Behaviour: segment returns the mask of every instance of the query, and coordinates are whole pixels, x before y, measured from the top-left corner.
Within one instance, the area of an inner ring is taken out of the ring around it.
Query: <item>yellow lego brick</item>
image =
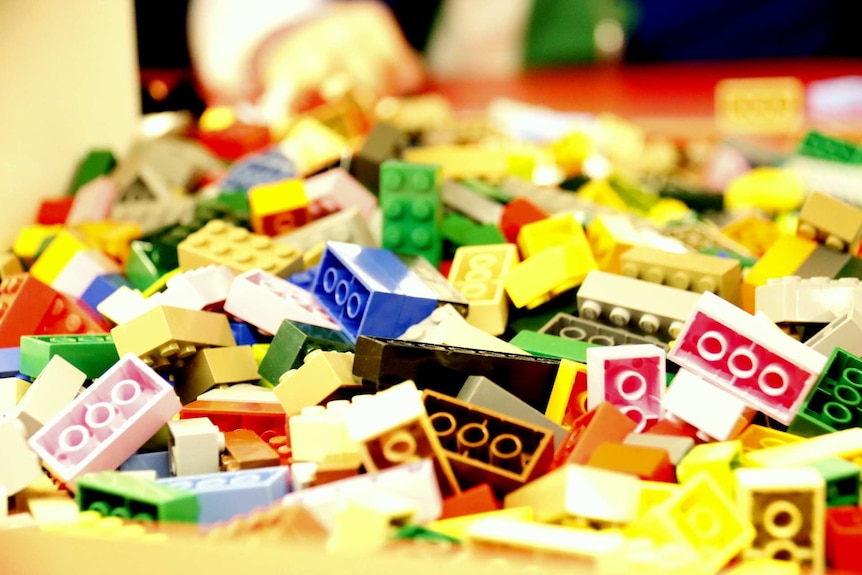
[[[77,519],[79,511],[77,504],[74,499],[68,496],[64,497],[55,497],[48,497],[31,499],[28,503],[28,509],[37,524],[42,528],[59,525],[66,525],[74,523]]]
[[[674,253],[648,246],[634,246],[621,256],[622,274],[631,277],[699,293],[710,291],[736,305],[740,305],[741,273],[741,266],[738,260],[696,253]]]
[[[504,518],[488,518],[474,523],[469,527],[465,541],[471,548],[511,548],[542,553],[548,553],[594,560],[615,552],[625,544],[625,537],[620,531],[611,529],[597,530],[586,528],[576,528],[536,523]]]
[[[128,523],[117,517],[103,517],[96,511],[83,511],[78,513],[74,520],[66,524],[54,525],[42,529],[46,531],[72,537],[81,537],[111,540],[137,540],[147,542],[162,542],[167,541],[168,535],[163,533],[148,532],[144,525]]]
[[[95,245],[109,256],[124,264],[128,258],[130,251],[130,242],[143,236],[141,225],[136,222],[114,221],[106,221],[104,222],[89,222],[76,225],[75,229],[80,231],[89,243]]]
[[[302,270],[302,253],[290,246],[275,243],[268,237],[250,232],[221,220],[212,220],[200,230],[191,234],[178,245],[178,254],[180,269],[184,271],[213,264],[227,265],[236,275],[255,269],[259,269],[283,278]]]
[[[742,289],[742,306],[744,310],[752,314],[756,312],[755,299],[756,286],[766,285],[768,279],[779,278],[794,274],[805,261],[813,252],[818,244],[814,241],[794,236],[785,235],[778,238],[749,271],[743,280]]]
[[[742,458],[742,446],[739,440],[701,444],[694,447],[686,454],[676,467],[677,479],[679,483],[684,484],[700,474],[706,473],[729,499],[733,497],[735,481],[733,474],[733,470],[740,465]]]
[[[523,257],[528,258],[539,253],[545,249],[556,246],[560,246],[571,243],[584,247],[585,251],[592,257],[587,238],[582,226],[574,213],[559,214],[534,222],[529,223],[521,227],[517,239],[517,244]]]
[[[535,154],[529,151],[510,151],[507,155],[507,174],[529,181],[533,181],[533,174],[537,164],[537,159]]]
[[[385,546],[394,531],[395,526],[408,524],[418,511],[418,505],[414,499],[393,493],[380,490],[358,496],[350,497],[343,501],[335,515],[329,538],[326,543],[326,550],[331,553],[343,552],[348,553],[367,552],[377,550]]]
[[[607,207],[624,212],[630,210],[624,201],[613,188],[606,179],[593,179],[577,189],[577,194],[581,199],[586,200],[598,205]]]
[[[635,245],[641,243],[640,235],[627,217],[601,214],[594,217],[585,230],[595,259],[599,269],[617,274],[621,272],[621,266],[620,259],[623,253]]]
[[[374,110],[376,118],[387,122],[397,127],[402,131],[408,133],[420,132],[440,126],[455,123],[455,114],[451,102],[444,96],[434,93],[400,98],[384,98],[377,103]]]
[[[461,540],[465,539],[470,526],[478,521],[490,518],[506,518],[514,520],[527,521],[534,521],[533,510],[529,507],[514,507],[505,509],[473,514],[434,521],[427,526],[430,530]]]
[[[519,308],[524,307],[532,309],[581,284],[589,272],[596,269],[596,265],[587,246],[572,242],[561,246],[553,246],[515,265],[505,277],[503,285],[513,304]]]
[[[325,351],[317,349],[306,355],[301,366],[285,373],[280,377],[274,391],[276,397],[288,415],[298,413],[305,407],[315,405],[340,388],[354,386],[358,383],[353,374],[353,366],[354,354],[347,352]]]
[[[146,298],[151,296],[166,289],[169,280],[183,271],[179,268],[175,268],[161,276],[149,286],[142,291],[141,295]]]
[[[662,504],[655,506],[641,518],[626,529],[626,533],[630,536],[650,538],[658,544],[681,544],[691,546],[700,557],[701,564],[708,573],[715,573],[751,543],[755,535],[754,529],[723,491],[708,474],[700,473],[685,484]]]
[[[478,178],[492,180],[502,180],[507,174],[507,150],[504,146],[472,145],[440,145],[409,148],[403,151],[403,159],[408,162],[440,165],[443,178],[463,179]]]
[[[746,428],[736,439],[742,443],[743,452],[747,453],[751,451],[788,444],[800,442],[805,439],[794,434],[770,428],[755,424],[750,424]]]
[[[723,235],[740,244],[750,251],[753,256],[760,257],[770,248],[781,235],[780,231],[776,223],[759,216],[749,216],[739,218],[725,225],[720,229]]]
[[[720,131],[733,134],[793,134],[802,128],[805,117],[805,99],[804,84],[796,77],[774,77],[772,78],[729,78],[718,81],[715,91],[715,115],[716,123]]]
[[[29,263],[33,262],[46,242],[64,230],[62,225],[50,225],[32,224],[22,228],[19,232],[13,245],[13,253],[24,261]]]
[[[798,575],[802,572],[799,564],[790,561],[775,559],[748,559],[736,565],[724,572],[727,575]]]
[[[586,384],[578,393],[576,397],[572,397],[576,382],[580,377],[585,383],[586,379],[586,365],[567,359],[561,359],[546,409],[545,414],[550,420],[561,425],[568,426],[567,423],[574,419],[573,412],[579,415],[587,412],[586,404],[587,396]]]
[[[805,197],[805,187],[802,178],[795,172],[787,168],[758,167],[734,179],[727,187],[724,194],[724,204],[727,209],[754,208],[772,213],[788,211],[798,209]]]
[[[10,252],[6,252],[0,255],[0,282],[10,276],[24,271],[21,262],[17,256]]]
[[[630,121],[613,114],[601,113],[598,117],[598,126],[596,134],[596,142],[598,150],[613,161],[625,164],[636,164],[642,157],[645,149],[646,135],[644,129]]]
[[[140,315],[111,329],[111,334],[119,356],[132,352],[153,368],[172,366],[181,367],[185,360],[196,353],[200,348],[236,345],[226,316],[219,313],[184,309],[167,306],[157,306]]]
[[[77,252],[89,248],[82,239],[68,230],[63,230],[54,237],[42,253],[36,260],[29,270],[32,276],[46,284],[50,285]]]
[[[299,175],[303,177],[319,171],[328,166],[339,162],[343,156],[352,152],[346,139],[317,120],[308,116],[302,116],[288,128],[284,138],[278,145],[279,149],[290,159],[294,162]]]
[[[745,454],[744,459],[745,466],[764,467],[784,467],[804,465],[815,461],[832,457],[839,457],[850,460],[862,456],[862,428],[851,428],[803,440],[798,442],[751,451]]]
[[[505,332],[508,321],[509,300],[503,285],[504,279],[519,260],[517,247],[513,244],[496,244],[494,245],[468,246],[459,247],[456,251],[448,277],[449,283],[453,285],[469,303],[469,311],[466,319],[471,324],[493,335],[499,335]]]
[[[594,152],[594,144],[593,139],[582,131],[573,131],[552,143],[550,147],[555,162],[566,176],[573,176],[581,173],[581,166],[588,156]]]
[[[210,106],[205,109],[198,122],[199,129],[203,132],[215,132],[225,130],[236,122],[236,116],[232,108],[228,106]]]
[[[623,574],[630,575],[712,575],[701,563],[700,557],[692,546],[680,542],[659,544],[645,537],[627,537],[625,545],[614,552],[600,558],[596,566],[596,573],[611,575]]]
[[[308,209],[309,201],[305,191],[303,181],[299,179],[291,179],[265,184],[261,184],[251,187],[248,191],[248,196],[252,228],[255,233],[271,236],[278,235],[305,224],[308,218]]]
[[[642,517],[646,513],[655,506],[663,503],[678,492],[681,488],[679,484],[643,480],[640,482],[641,488],[641,496],[640,507],[638,517]]]

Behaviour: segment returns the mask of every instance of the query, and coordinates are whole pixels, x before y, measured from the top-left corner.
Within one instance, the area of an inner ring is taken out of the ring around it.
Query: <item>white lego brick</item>
[[[663,407],[667,414],[673,418],[681,420],[692,425],[714,440],[721,441],[732,439],[741,432],[753,416],[754,412],[742,400],[692,373],[682,368],[673,380],[663,400]]]
[[[805,345],[828,357],[837,346],[857,356],[862,355],[862,307],[853,307],[845,314],[837,318],[828,324],[815,335],[805,342]]]
[[[669,354],[670,359],[685,369],[736,396],[750,406],[788,426],[826,365],[825,356],[788,336],[712,293],[703,293]]]
[[[247,383],[239,383],[228,386],[212,388],[198,396],[197,400],[233,402],[242,402],[276,404],[279,403],[278,399],[275,395],[273,389]]]
[[[39,528],[33,517],[28,511],[24,513],[16,513],[4,518],[0,523],[0,531],[4,530],[19,529],[27,529],[38,530]]]
[[[413,521],[419,524],[424,524],[439,518],[442,512],[442,501],[433,461],[429,459],[423,459],[417,462],[400,465],[378,472],[359,475],[333,482],[294,491],[282,498],[282,504],[287,505],[299,504],[306,508],[311,514],[327,531],[331,531],[335,525],[336,515],[344,500],[369,497],[376,492],[382,492],[407,498],[417,503],[417,511]],[[308,467],[300,472],[307,476],[309,471],[316,468],[316,464],[308,462],[292,466],[291,471],[293,475],[294,468],[303,465]]]
[[[766,285],[757,286],[755,303],[757,311],[763,312],[775,323],[789,322],[800,323],[828,323],[845,314],[854,307],[862,306],[862,284],[859,279],[853,277],[834,279],[820,277],[803,279],[795,276],[769,279]]]
[[[333,168],[312,176],[304,180],[304,186],[309,202],[324,201],[335,208],[343,210],[354,208],[358,210],[364,218],[368,218],[378,207],[378,199],[343,168]]]
[[[28,500],[28,510],[37,524],[43,529],[60,526],[73,524],[79,519],[79,511],[78,506],[73,498],[67,497],[63,498],[59,497],[47,497],[45,498],[36,498]]]
[[[7,516],[8,518],[8,500],[9,494],[7,489],[4,485],[0,484],[0,525]]]
[[[443,181],[441,188],[442,200],[446,206],[463,214],[481,224],[499,225],[502,215],[504,206],[500,203],[477,193],[455,180],[448,179]]]
[[[104,317],[111,322],[118,325],[125,323],[137,317],[151,308],[151,304],[143,296],[139,290],[130,288],[126,286],[120,286],[119,288],[97,305],[97,311]]]
[[[650,422],[660,419],[663,414],[662,401],[665,395],[666,383],[666,354],[664,350],[652,344],[636,344],[630,345],[592,347],[587,349],[587,408],[592,410],[605,400],[617,407],[625,414],[638,422],[637,432],[642,431]]]
[[[351,243],[364,246],[373,246],[377,245],[361,212],[355,208],[347,208],[313,221],[287,233],[280,235],[273,239],[275,243],[289,245],[303,252],[307,251],[330,240]]]
[[[168,422],[169,440],[168,446],[170,471],[172,476],[182,476],[212,473],[218,473],[220,469],[220,454],[225,448],[224,434],[207,418],[180,419]]]
[[[353,386],[357,384],[357,380],[352,373],[354,354],[350,352],[323,351],[318,349],[312,351],[303,359],[303,363],[299,368],[290,370],[281,376],[273,393],[288,415],[300,412],[305,407],[315,405],[343,386]]]
[[[527,506],[532,507],[536,521],[553,523],[573,518],[627,525],[638,517],[641,501],[642,487],[638,478],[633,475],[574,464],[569,464],[556,469],[510,493],[505,497],[504,504],[506,508]]]
[[[269,334],[276,334],[283,320],[287,319],[336,330],[341,330],[311,293],[283,279],[260,270],[251,270],[237,276],[233,281],[224,306],[225,312],[252,325]]]
[[[757,533],[754,542],[743,553],[744,560],[780,558],[810,569],[817,574],[824,570],[825,546],[826,488],[824,477],[815,469],[810,467],[780,469],[736,469],[736,501],[741,512],[753,525]]]
[[[15,409],[14,415],[24,425],[28,439],[53,417],[60,412],[75,398],[87,379],[86,374],[74,366],[59,355],[55,355],[50,360],[29,388]]]
[[[0,418],[0,462],[0,488],[4,488],[8,496],[14,495],[38,479],[42,472],[39,458],[28,446],[23,425],[15,418]]]
[[[340,468],[357,469],[361,463],[361,447],[351,439],[343,415],[344,411],[350,408],[350,402],[346,400],[329,401],[325,406],[310,406],[303,408],[300,414],[291,416],[288,420],[291,454],[294,461],[314,461],[326,467],[326,461],[337,461]]]
[[[622,548],[626,541],[626,536],[619,530],[597,530],[529,522],[515,519],[491,517],[478,520],[468,526],[466,542],[473,545],[482,543],[531,551],[593,559],[613,553]]]
[[[197,310],[211,310],[221,307],[226,299],[235,276],[234,272],[227,266],[221,265],[209,265],[176,274],[170,278],[164,291],[153,295],[150,300],[159,295],[163,300],[152,305],[167,305]]]
[[[651,334],[661,335],[665,338],[675,338],[694,309],[699,299],[699,294],[663,285],[593,269],[587,275],[577,294],[579,316],[594,320],[601,318],[619,327],[632,326]]]
[[[530,355],[521,349],[472,325],[450,305],[446,304],[437,308],[425,319],[407,329],[398,339],[440,345],[444,345],[514,354]]]
[[[31,383],[15,377],[7,377],[5,378],[0,378],[0,417],[5,416],[12,416],[17,405],[31,385]]]
[[[51,283],[51,287],[60,292],[79,299],[98,276],[110,274],[117,274],[123,272],[118,264],[98,250],[91,249],[77,251]]]
[[[358,443],[362,443],[379,435],[389,430],[397,428],[405,424],[427,415],[421,396],[421,392],[417,389],[414,382],[408,380],[378,393],[360,402],[355,402],[344,414],[344,419],[351,439]]]
[[[112,178],[105,176],[100,176],[81,187],[75,195],[72,205],[65,222],[67,226],[88,222],[99,222],[108,219],[118,192],[117,186]]]

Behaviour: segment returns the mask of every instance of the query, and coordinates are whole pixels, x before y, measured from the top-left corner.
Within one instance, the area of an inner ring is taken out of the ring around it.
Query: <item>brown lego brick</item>
[[[246,429],[240,429],[224,433],[225,448],[226,454],[222,456],[222,467],[224,471],[232,471],[274,466],[279,465],[279,456],[260,436],[253,431]]]

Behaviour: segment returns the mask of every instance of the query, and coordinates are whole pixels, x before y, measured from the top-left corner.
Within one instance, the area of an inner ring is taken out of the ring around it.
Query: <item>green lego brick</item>
[[[530,330],[522,330],[513,337],[509,343],[535,356],[560,359],[567,359],[586,364],[586,349],[593,347],[600,347],[596,344],[574,340]]]
[[[826,483],[826,502],[828,507],[855,506],[859,504],[860,470],[859,466],[842,458],[828,458],[808,464],[808,466],[813,467],[822,475]]]
[[[422,255],[435,266],[439,266],[442,260],[443,238],[441,232],[443,209],[442,195],[440,190],[441,168],[437,165],[414,163],[392,160],[388,160],[381,165],[380,176],[380,204],[383,212],[382,247],[396,253]]]
[[[83,475],[76,483],[76,502],[81,510],[95,510],[106,516],[115,516],[127,519],[151,521],[198,522],[199,505],[196,495],[142,478],[117,472],[110,471]]]
[[[154,247],[152,243],[139,240],[133,240],[130,244],[130,253],[125,266],[124,271],[127,278],[133,287],[142,291],[145,290],[154,283],[162,276],[176,267],[164,267],[156,264],[153,258],[155,251]]]
[[[729,250],[717,247],[707,247],[699,250],[699,253],[735,259],[740,262],[741,268],[746,269],[753,267],[758,260],[758,258],[745,256]]]
[[[89,335],[64,335],[22,336],[20,342],[20,373],[34,378],[38,376],[53,356],[59,355],[84,373],[90,379],[95,379],[120,360],[111,334],[91,334]]]
[[[250,222],[250,207],[247,193],[243,190],[224,192],[215,197],[203,200],[195,205],[195,220],[202,222],[201,226],[208,221],[214,219],[222,219],[241,227],[248,227]]]
[[[615,175],[609,178],[608,182],[621,199],[634,211],[642,213],[646,213],[657,203],[660,198],[657,194],[646,189],[633,180],[623,178]]]
[[[76,170],[69,188],[69,195],[75,195],[82,186],[102,175],[107,175],[113,170],[117,163],[116,159],[110,150],[93,150],[84,157],[79,164]]]
[[[862,164],[862,149],[853,143],[848,141],[828,136],[820,132],[811,130],[807,133],[798,146],[797,153],[804,156],[848,164]]]
[[[444,215],[441,229],[442,237],[458,247],[472,245],[482,245],[506,243],[505,237],[497,226],[490,224],[480,224],[461,214],[452,213]]]
[[[840,348],[835,348],[819,378],[788,428],[789,432],[805,437],[826,434],[862,425],[862,359]]]
[[[845,264],[835,277],[836,279],[840,278],[851,277],[862,279],[862,259],[855,257],[851,257],[849,261]]]
[[[460,544],[461,540],[419,525],[412,524],[401,527],[397,530],[392,537],[395,540],[410,540],[424,543],[445,544]]]
[[[354,346],[342,332],[289,320],[284,320],[280,326],[260,364],[258,370],[259,375],[268,382],[277,383],[280,377],[289,370],[297,368],[301,366],[305,357],[313,350],[320,349],[326,351],[350,352],[354,351]]]
[[[707,190],[699,190],[683,187],[677,183],[669,182],[659,191],[659,197],[666,198],[675,199],[684,203],[690,208],[698,212],[706,212],[711,211],[720,212],[724,210],[724,195],[722,194]]]

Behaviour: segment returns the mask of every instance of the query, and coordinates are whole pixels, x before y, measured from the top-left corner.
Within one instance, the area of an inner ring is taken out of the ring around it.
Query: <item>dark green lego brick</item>
[[[291,369],[300,368],[306,355],[315,350],[346,352],[353,351],[354,347],[350,341],[342,332],[289,320],[284,320],[280,326],[260,364],[258,370],[259,376],[276,385],[282,375]]]
[[[153,244],[139,240],[135,240],[130,243],[130,252],[124,270],[125,275],[133,287],[142,291],[148,288],[162,276],[176,267],[166,267],[158,266],[153,259],[155,252]]]
[[[826,483],[826,502],[828,507],[851,506],[856,506],[859,502],[860,470],[859,466],[847,460],[838,457],[820,460],[806,465],[815,468],[823,477]]]
[[[582,363],[586,363],[587,348],[600,347],[596,344],[574,340],[530,330],[522,330],[511,339],[509,343],[535,356],[559,359],[567,359]]]
[[[118,354],[111,335],[107,334],[90,334],[86,335],[64,335],[22,336],[20,342],[20,372],[34,378],[38,376],[53,356],[59,355],[75,367],[84,372],[88,379],[95,379],[99,377],[119,360]]]
[[[811,130],[807,133],[798,146],[797,153],[804,156],[848,164],[862,164],[862,153],[860,147],[849,141],[828,136],[820,132]]]
[[[461,544],[460,540],[445,534],[435,531],[423,526],[410,524],[399,528],[392,537],[392,539],[399,540],[410,540],[424,543],[445,544]]]
[[[407,136],[395,125],[378,121],[374,125],[358,151],[353,155],[350,165],[350,174],[374,194],[378,194],[380,182],[380,166],[387,160],[399,157],[408,142]]]
[[[789,432],[805,437],[821,435],[862,425],[862,359],[840,348],[835,348],[819,378],[788,428]]]
[[[76,481],[76,501],[80,510],[96,510],[104,516],[114,516],[134,520],[196,523],[198,519],[199,505],[197,495],[131,475],[111,471],[86,474]]]
[[[250,210],[248,196],[245,191],[239,191],[223,192],[218,196],[201,201],[195,206],[195,220],[200,221],[200,226],[213,219],[221,219],[241,227],[248,227],[250,222]]]
[[[724,195],[706,190],[696,190],[685,188],[675,183],[669,182],[659,191],[659,197],[673,199],[683,202],[690,208],[698,212],[716,211],[717,212],[723,211],[724,207]]]
[[[117,163],[116,159],[110,150],[93,150],[84,157],[79,164],[76,170],[69,188],[69,195],[75,195],[82,186],[100,176],[109,174],[113,170]]]
[[[848,261],[835,277],[836,279],[840,278],[851,277],[862,279],[862,259],[855,257],[851,257]]]

